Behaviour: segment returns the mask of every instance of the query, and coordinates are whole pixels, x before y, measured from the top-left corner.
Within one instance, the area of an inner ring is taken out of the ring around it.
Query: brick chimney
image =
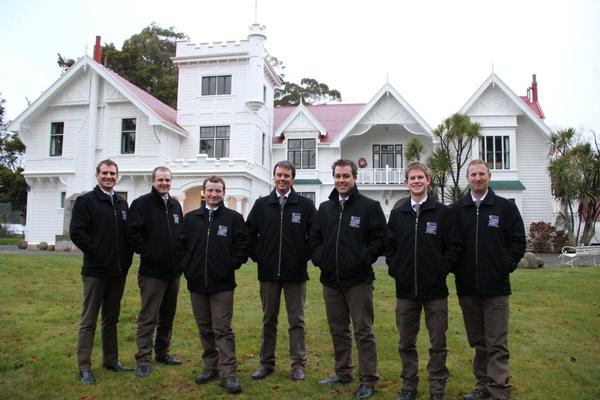
[[[536,78],[536,74],[533,74],[532,77],[531,94],[532,92],[532,102],[537,103],[538,101],[538,94]]]
[[[96,63],[101,63],[102,52],[101,41],[101,36],[96,36],[96,40],[94,48],[93,57],[94,61],[98,62]]]

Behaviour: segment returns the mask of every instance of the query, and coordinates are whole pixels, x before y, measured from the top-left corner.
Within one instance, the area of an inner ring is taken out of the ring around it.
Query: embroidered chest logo
[[[228,226],[220,225],[218,227],[217,236],[227,237],[228,235]]]
[[[291,223],[300,224],[301,222],[301,213],[293,212],[291,214]]]
[[[350,218],[349,227],[354,228],[360,228],[360,225],[361,217],[355,216],[351,216]]]
[[[179,224],[179,215],[177,214],[173,214],[174,225],[175,224]]]
[[[426,228],[425,232],[426,234],[437,235],[437,226],[438,228],[437,222],[433,222],[429,221],[426,224]]]
[[[493,215],[489,215],[489,219],[488,224],[489,227],[498,228],[499,228],[500,218],[499,216]]]
[[[122,213],[122,220],[126,221],[127,219],[127,211],[123,210],[121,211]]]

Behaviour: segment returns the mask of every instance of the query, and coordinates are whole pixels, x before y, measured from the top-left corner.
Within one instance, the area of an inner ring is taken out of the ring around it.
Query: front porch
[[[386,166],[385,168],[359,168],[358,171],[357,182],[359,185],[366,184],[382,184],[400,185],[404,184],[404,168],[391,168]]]

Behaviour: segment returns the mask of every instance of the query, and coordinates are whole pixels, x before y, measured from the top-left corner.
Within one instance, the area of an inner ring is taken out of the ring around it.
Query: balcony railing
[[[391,168],[387,167],[385,168],[360,168],[358,171],[357,183],[360,184],[404,184],[404,168]]]

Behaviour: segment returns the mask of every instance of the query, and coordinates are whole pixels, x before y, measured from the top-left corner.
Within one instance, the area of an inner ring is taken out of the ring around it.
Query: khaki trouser
[[[359,284],[345,289],[333,289],[323,285],[323,295],[329,327],[333,342],[336,374],[352,380],[352,334],[350,328],[351,321],[358,351],[359,374],[361,382],[376,382],[379,378],[377,371],[377,357],[376,342],[372,327],[374,318],[373,301],[373,282]]]
[[[222,378],[235,376],[237,369],[237,361],[235,353],[235,337],[231,327],[231,323],[233,312],[233,306],[234,290],[231,291],[215,293],[206,295],[204,294],[190,293],[192,309],[199,331],[199,335],[202,346],[204,350],[202,356],[206,369],[214,370],[218,369]]]
[[[179,277],[168,280],[159,279],[138,275],[138,285],[140,289],[141,301],[141,309],[138,318],[137,324],[136,341],[138,350],[135,356],[136,360],[138,366],[150,366],[152,353],[154,331],[156,327],[156,337],[154,343],[155,356],[162,356],[169,353],[172,334],[173,323],[176,311],[180,281]]]
[[[489,392],[493,398],[505,400],[511,398],[508,339],[509,305],[509,296],[459,296],[459,303],[462,309],[469,345],[475,348],[475,356],[473,360],[473,371],[477,380],[476,389]]]
[[[91,355],[99,311],[102,309],[101,329],[102,335],[103,365],[112,366],[118,362],[117,324],[120,313],[120,305],[126,281],[126,275],[106,278],[99,278],[86,276],[82,276],[83,288],[83,305],[78,334],[77,353],[78,366],[80,371],[89,371],[91,367]]]
[[[276,347],[278,318],[281,300],[281,294],[283,290],[285,300],[289,329],[289,350],[292,368],[304,368],[306,363],[304,307],[306,295],[306,282],[294,282],[260,281],[260,293],[263,312],[263,325],[260,358],[261,364],[268,368],[274,368],[276,359],[275,352]]]
[[[448,325],[448,307],[447,298],[432,300],[413,300],[397,299],[396,308],[396,322],[400,338],[398,347],[402,365],[401,377],[403,381],[403,390],[417,391],[418,381],[418,356],[416,345],[420,324],[421,309],[425,310],[425,324],[428,330],[430,340],[429,359],[427,366],[430,393],[444,393],[446,382],[449,372],[446,366],[447,349],[446,340],[446,333]]]

